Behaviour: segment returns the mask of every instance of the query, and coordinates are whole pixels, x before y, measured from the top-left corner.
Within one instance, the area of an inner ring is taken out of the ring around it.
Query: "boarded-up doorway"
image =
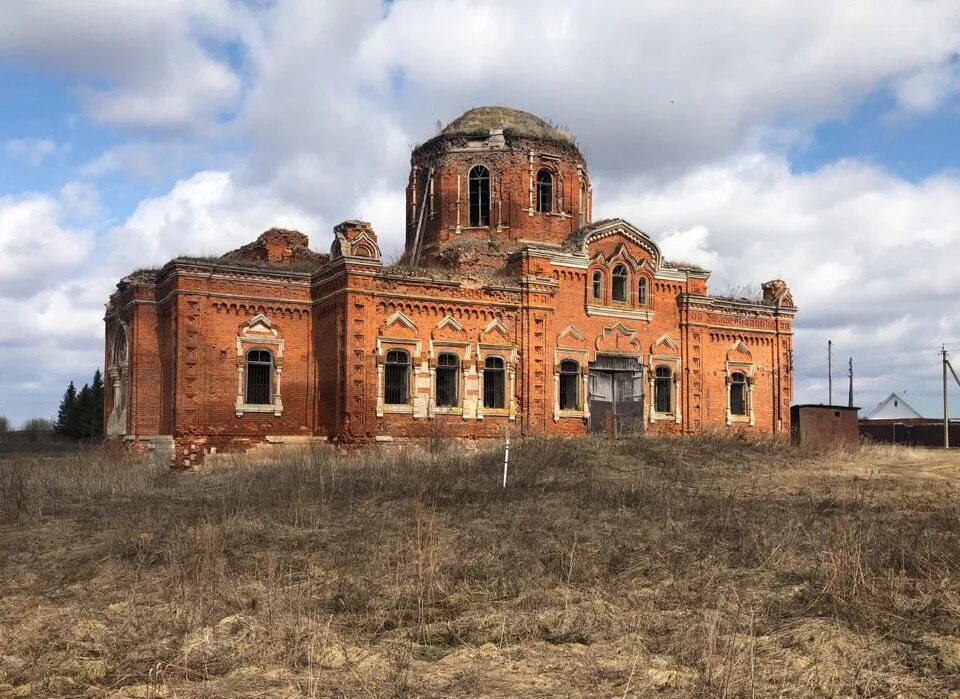
[[[644,424],[642,365],[639,357],[623,355],[598,355],[596,361],[590,364],[589,377],[589,427],[591,432],[617,437],[628,436],[642,433]]]

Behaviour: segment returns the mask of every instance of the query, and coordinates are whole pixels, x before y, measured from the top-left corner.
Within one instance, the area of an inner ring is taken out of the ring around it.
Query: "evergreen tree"
[[[78,398],[76,389],[72,380],[68,386],[61,401],[58,411],[57,419],[55,427],[55,431],[62,436],[70,438],[75,438],[79,430],[78,419]]]
[[[98,440],[102,439],[103,435],[104,409],[104,387],[102,375],[99,368],[95,371],[91,385],[91,391],[93,395],[91,422],[91,438]]]
[[[78,392],[72,380],[68,385],[60,405],[54,429],[60,435],[71,439],[98,440],[103,437],[104,388],[102,375],[98,367],[93,377],[92,384],[85,384]]]
[[[93,399],[94,401],[92,390],[88,384],[84,384],[77,395],[77,405],[76,432],[72,436],[76,439],[90,439],[92,428]]]

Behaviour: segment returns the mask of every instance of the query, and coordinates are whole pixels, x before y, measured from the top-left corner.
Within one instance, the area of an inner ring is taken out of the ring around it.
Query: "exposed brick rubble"
[[[224,254],[219,258],[224,261],[245,262],[253,263],[266,262],[281,265],[303,264],[320,266],[328,260],[329,256],[310,250],[308,236],[298,231],[276,228],[272,228],[261,234],[256,241]]]

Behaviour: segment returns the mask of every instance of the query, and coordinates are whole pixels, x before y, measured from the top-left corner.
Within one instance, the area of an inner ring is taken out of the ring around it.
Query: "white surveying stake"
[[[505,433],[505,450],[504,454],[503,477],[502,487],[506,489],[509,459],[510,439],[510,431],[508,426]]]

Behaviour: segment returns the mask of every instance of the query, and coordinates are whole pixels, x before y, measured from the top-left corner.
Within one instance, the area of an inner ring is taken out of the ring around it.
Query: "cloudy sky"
[[[523,108],[572,129],[589,161],[597,217],[623,216],[656,237],[667,255],[713,268],[712,288],[721,292],[783,276],[797,300],[797,397],[804,402],[826,401],[826,341],[833,338],[838,366],[853,355],[858,369],[857,404],[871,407],[891,391],[901,391],[925,415],[938,411],[940,342],[960,349],[960,4],[953,0],[871,0],[768,2],[520,0],[8,0],[0,4],[0,308],[0,413],[17,423],[30,416],[52,416],[67,381],[85,381],[102,360],[102,306],[120,275],[187,253],[220,254],[275,224],[308,232],[314,249],[327,250],[335,222],[356,216],[372,221],[389,255],[402,247],[403,197],[411,147],[469,107],[496,103]],[[837,395],[846,397],[842,366],[836,370]]]

